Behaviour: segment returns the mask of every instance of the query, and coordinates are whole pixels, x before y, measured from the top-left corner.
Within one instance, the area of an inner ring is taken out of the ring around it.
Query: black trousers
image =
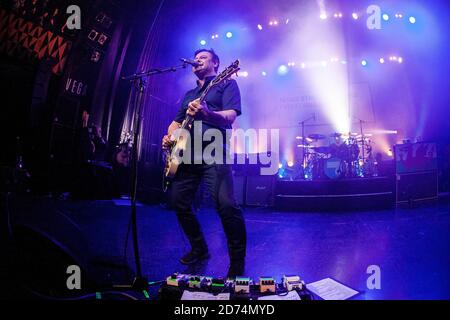
[[[172,209],[176,211],[177,217],[180,224],[191,245],[193,250],[207,250],[207,245],[197,218],[192,209],[193,200],[200,183],[203,180],[211,195],[214,201],[216,209],[220,217],[227,238],[228,250],[231,262],[243,262],[246,254],[246,230],[245,223],[242,212],[235,200],[233,189],[233,182],[231,166],[225,164],[199,165],[190,165],[182,164],[179,168],[169,190],[169,201]]]

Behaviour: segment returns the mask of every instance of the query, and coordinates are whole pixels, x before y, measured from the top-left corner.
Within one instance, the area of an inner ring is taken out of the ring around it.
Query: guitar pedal
[[[182,274],[175,273],[166,278],[166,283],[168,286],[172,286],[181,287],[186,286],[188,279],[186,275]]]
[[[234,282],[234,292],[238,294],[248,294],[250,293],[250,289],[251,279],[246,277],[236,277],[235,281]]]
[[[261,293],[265,293],[269,292],[274,293],[276,292],[276,285],[275,281],[273,277],[260,277],[259,279],[260,291]]]
[[[283,275],[283,284],[285,288],[289,291],[295,290],[296,289],[303,290],[303,288],[305,284],[303,280],[301,280],[299,276],[289,275]]]

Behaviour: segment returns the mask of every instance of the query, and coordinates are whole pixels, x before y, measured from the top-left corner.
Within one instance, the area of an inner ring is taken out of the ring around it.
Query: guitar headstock
[[[239,63],[240,65],[240,61],[238,59],[231,64],[224,70],[217,75],[211,82],[212,87],[213,86],[226,81],[227,80],[234,74],[238,72],[240,70]]]

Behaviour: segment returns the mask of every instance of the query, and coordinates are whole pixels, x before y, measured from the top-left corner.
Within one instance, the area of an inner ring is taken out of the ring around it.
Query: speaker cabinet
[[[396,174],[396,198],[397,204],[413,201],[430,200],[437,199],[438,195],[438,174],[437,170],[429,171],[412,173]]]
[[[253,206],[262,206],[266,207],[273,206],[274,200],[274,194],[275,176],[247,176],[246,193],[246,205]]]

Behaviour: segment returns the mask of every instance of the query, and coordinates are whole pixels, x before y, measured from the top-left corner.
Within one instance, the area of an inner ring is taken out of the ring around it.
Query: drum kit
[[[376,171],[372,155],[372,141],[369,134],[347,133],[349,134],[333,133],[329,135],[317,134],[311,134],[306,137],[296,137],[303,142],[297,146],[302,148],[303,162],[303,178],[307,180],[334,179],[366,177],[376,175]]]

